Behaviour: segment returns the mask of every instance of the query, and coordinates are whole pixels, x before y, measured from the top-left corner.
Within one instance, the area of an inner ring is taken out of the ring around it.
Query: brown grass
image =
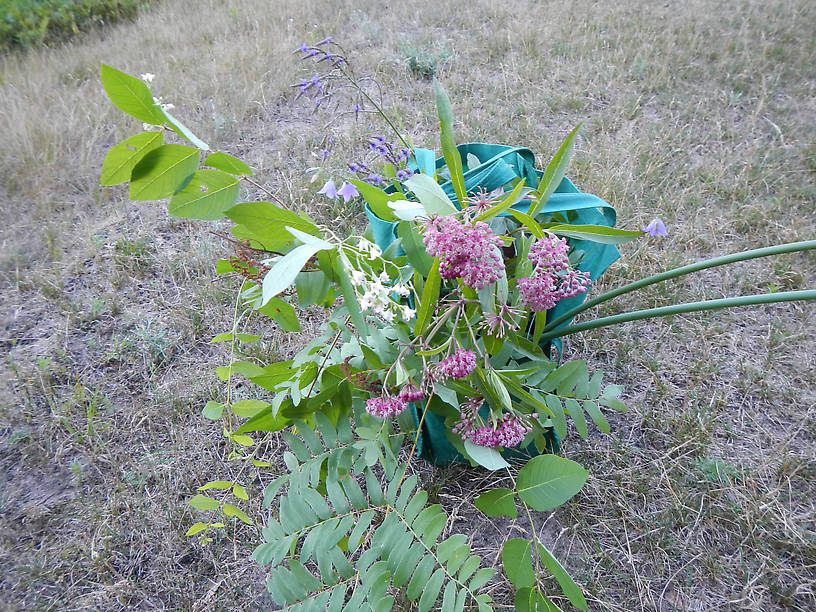
[[[534,2],[526,0],[398,3],[210,1],[191,3],[168,0],[132,24],[118,25],[58,49],[0,57],[0,283],[0,342],[7,352],[0,398],[0,609],[269,609],[261,570],[246,560],[257,534],[234,525],[205,549],[182,534],[196,518],[184,503],[198,485],[237,472],[219,428],[199,416],[203,403],[226,392],[209,370],[228,358],[209,338],[231,326],[235,283],[214,278],[213,263],[227,248],[208,232],[214,225],[169,219],[160,204],[129,204],[122,189],[97,186],[105,148],[140,128],[109,104],[97,78],[100,61],[132,73],[155,72],[154,90],[176,105],[178,116],[212,146],[245,158],[265,184],[297,207],[340,227],[362,226],[359,209],[316,202],[304,171],[328,134],[335,138],[335,166],[358,155],[365,136],[384,131],[374,116],[336,121],[293,102],[291,86],[303,71],[290,50],[330,33],[345,46],[358,71],[376,76],[383,88],[385,105],[416,144],[438,149],[430,87],[409,64],[412,55],[437,72],[454,102],[460,139],[527,145],[547,157],[578,120],[586,120],[569,175],[583,189],[611,202],[626,228],[639,228],[658,213],[670,224],[670,238],[630,248],[603,281],[607,287],[676,265],[740,249],[813,238],[816,161],[816,43],[812,32],[816,7],[806,0],[723,2]],[[567,439],[564,453],[591,469],[591,479],[577,498],[535,526],[584,585],[593,610],[812,610],[816,605],[816,517],[812,483],[816,475],[816,363],[812,307],[801,303],[630,324],[572,339],[569,350],[626,387],[630,413],[613,416],[613,434]],[[622,299],[602,312],[743,293],[815,287],[816,259],[797,254],[717,270]],[[503,541],[527,525],[487,520],[472,507],[472,499],[487,483],[476,470],[423,468],[424,479],[489,563]],[[292,340],[251,318],[247,328],[265,333],[260,358],[271,359],[291,351]],[[256,507],[265,476],[247,484]],[[509,606],[507,585],[496,583],[495,599]]]

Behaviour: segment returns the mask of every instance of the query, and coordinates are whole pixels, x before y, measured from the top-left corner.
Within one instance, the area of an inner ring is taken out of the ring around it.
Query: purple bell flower
[[[642,231],[648,234],[653,237],[664,237],[668,236],[667,229],[664,222],[659,218],[654,218]]]
[[[332,199],[336,199],[338,196],[338,191],[333,180],[329,179],[325,184],[322,189],[317,192],[320,194],[322,194]]]
[[[352,184],[347,182],[343,182],[342,186],[337,190],[337,194],[343,197],[345,203],[347,204],[352,198],[360,195],[360,194],[356,187]]]

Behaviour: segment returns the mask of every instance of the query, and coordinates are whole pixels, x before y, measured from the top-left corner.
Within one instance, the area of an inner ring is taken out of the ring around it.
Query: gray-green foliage
[[[373,435],[362,426],[354,435],[348,417],[342,415],[335,425],[321,413],[314,414],[318,431],[300,421],[297,426],[298,437],[284,432],[290,451],[283,457],[289,471],[266,487],[264,502],[267,507],[276,500],[277,516],[269,519],[262,532],[264,541],[253,553],[253,558],[269,568],[268,589],[276,603],[289,609],[323,611],[391,610],[397,597],[414,602],[419,610],[430,610],[438,601],[443,611],[463,610],[469,602],[482,610],[492,610],[490,596],[479,591],[495,573],[491,568],[480,568],[481,558],[471,553],[464,534],[454,534],[440,541],[448,518],[439,504],[428,504],[428,494],[417,487],[417,476],[406,474],[396,455],[404,436],[386,431],[384,435]],[[382,474],[384,487],[374,471]]]

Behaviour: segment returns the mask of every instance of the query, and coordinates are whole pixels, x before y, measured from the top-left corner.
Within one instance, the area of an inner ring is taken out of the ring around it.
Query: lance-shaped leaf
[[[203,161],[204,165],[227,172],[234,175],[248,176],[253,174],[251,168],[243,161],[233,156],[219,151],[211,154]]]
[[[295,237],[305,244],[312,246],[320,250],[327,250],[333,248],[332,244],[315,236],[303,232],[292,226],[286,226],[286,230]]]
[[[579,586],[573,580],[557,559],[553,556],[551,552],[539,542],[538,547],[540,558],[543,563],[556,579],[563,592],[572,604],[580,610],[587,611],[588,607],[587,603]]]
[[[160,109],[165,118],[165,122],[171,127],[176,134],[195,145],[198,148],[205,151],[209,151],[210,147],[200,139],[188,128],[166,110],[164,109]]]
[[[141,80],[102,63],[100,71],[101,80],[104,88],[112,103],[123,112],[143,122],[155,125],[162,125],[164,121],[164,116],[160,108],[154,103],[152,94],[146,84]]]
[[[547,227],[548,231],[560,236],[592,241],[604,244],[619,244],[629,242],[637,239],[645,235],[640,231],[631,231],[595,225],[567,225],[559,224]]]
[[[423,333],[427,322],[432,314],[439,298],[441,285],[441,279],[439,271],[439,267],[440,263],[438,258],[434,258],[434,262],[423,289],[421,300],[414,328],[415,336]]]
[[[199,150],[185,145],[167,144],[150,151],[137,163],[132,172],[129,193],[130,199],[136,201],[159,200],[169,197],[181,189],[196,171],[199,164]]]
[[[120,184],[129,180],[134,167],[147,153],[163,144],[163,133],[159,131],[150,131],[141,133],[131,137],[112,147],[108,152],[103,163],[100,184],[108,186]]]
[[[434,78],[434,91],[440,127],[440,140],[444,159],[449,171],[456,196],[462,207],[466,199],[466,193],[461,156],[456,146],[453,128],[453,111],[449,98],[440,84]]]
[[[168,212],[176,217],[210,220],[222,218],[226,210],[232,207],[237,201],[239,194],[238,179],[231,175],[218,170],[204,169],[196,172],[184,188],[173,195],[168,206]]]
[[[528,212],[531,217],[535,216],[547,202],[561,182],[564,177],[567,167],[569,163],[574,142],[581,124],[579,123],[570,133],[555,154],[542,175],[537,190],[539,194],[538,198],[530,207]]]
[[[454,214],[458,211],[440,185],[434,179],[427,175],[423,174],[415,174],[403,183],[414,193],[424,209],[427,215],[440,215],[442,216]]]
[[[264,277],[262,288],[262,305],[266,304],[269,300],[276,296],[292,284],[298,274],[313,255],[322,249],[310,245],[304,244],[295,248],[277,261]]]
[[[523,501],[538,511],[546,511],[554,509],[564,503],[572,497],[582,488],[588,476],[588,471],[575,462],[555,455],[541,455],[531,459],[520,471],[517,480],[517,492]]]

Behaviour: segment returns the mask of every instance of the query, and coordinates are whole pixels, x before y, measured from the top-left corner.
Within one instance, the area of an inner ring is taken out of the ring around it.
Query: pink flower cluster
[[[425,395],[421,389],[412,383],[409,383],[400,390],[398,397],[407,403],[415,402],[421,400]]]
[[[495,282],[501,277],[504,270],[504,263],[500,252],[501,239],[495,235],[485,222],[477,222],[470,224],[461,222],[451,216],[432,218],[423,224],[424,242],[430,255],[440,258],[440,276],[445,279],[462,278],[465,284],[475,289],[481,289]]]
[[[470,375],[476,369],[476,355],[474,351],[466,350],[458,348],[454,353],[437,364],[437,373],[445,378],[462,379]]]
[[[587,291],[591,284],[590,273],[570,269],[567,253],[568,249],[566,240],[550,235],[537,241],[532,245],[528,258],[536,264],[532,277],[521,277],[517,283],[521,303],[535,312],[550,310],[562,299],[570,298]]]
[[[495,428],[486,426],[476,427],[477,409],[473,409],[469,414],[463,413],[460,421],[453,426],[452,432],[459,435],[464,440],[468,440],[474,444],[486,447],[511,447],[520,444],[532,429],[524,423],[520,417],[505,413]]]
[[[383,396],[371,398],[366,401],[366,411],[373,415],[383,419],[395,416],[403,411],[407,405],[406,401],[399,397],[383,395]]]

